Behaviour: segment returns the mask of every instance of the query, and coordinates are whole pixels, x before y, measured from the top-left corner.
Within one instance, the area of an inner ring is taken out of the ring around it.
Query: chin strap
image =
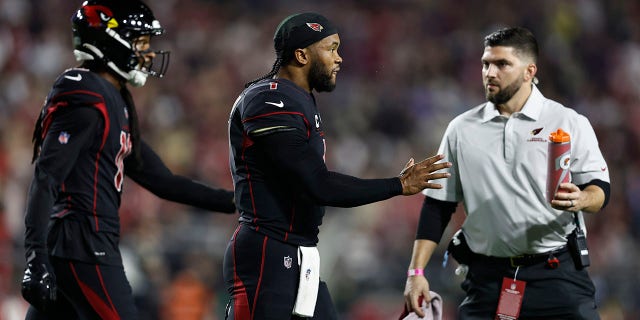
[[[136,70],[132,70],[127,74],[129,74],[128,83],[132,85],[134,87],[140,87],[144,86],[148,77],[148,74],[144,72]]]
[[[90,54],[80,50],[74,49],[73,51],[76,61],[83,61],[90,60],[94,60],[94,57]]]

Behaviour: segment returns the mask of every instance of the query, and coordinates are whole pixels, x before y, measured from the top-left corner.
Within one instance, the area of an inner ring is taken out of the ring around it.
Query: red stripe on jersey
[[[104,124],[105,124],[103,132],[102,142],[98,151],[96,154],[95,164],[94,179],[94,185],[93,208],[92,210],[94,218],[96,231],[99,231],[99,226],[97,214],[98,185],[99,173],[99,162],[101,153],[107,140],[110,128],[110,122],[108,114],[106,105],[103,100],[103,102],[94,105],[101,113],[104,118]]]
[[[52,119],[51,115],[60,108],[67,106],[68,106],[68,102],[58,102],[51,105],[46,108],[45,115],[42,122],[42,127],[41,138],[44,139],[48,131],[50,125],[52,121]]]
[[[43,123],[42,138],[44,138],[51,122],[52,121],[51,116],[55,111],[61,107],[69,106],[67,101],[60,101],[52,104],[46,108],[45,115],[43,119]],[[94,92],[85,90],[73,90],[65,92],[53,97],[50,101],[56,101],[60,97],[76,94],[84,94],[97,97],[102,101],[104,101],[103,96]]]

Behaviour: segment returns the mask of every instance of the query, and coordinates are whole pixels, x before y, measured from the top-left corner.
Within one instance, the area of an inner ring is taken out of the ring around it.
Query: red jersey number
[[[117,154],[115,160],[117,168],[117,171],[114,177],[114,184],[117,191],[121,193],[124,177],[124,158],[131,153],[132,145],[131,138],[130,134],[123,131],[121,131],[120,136],[120,149]]]

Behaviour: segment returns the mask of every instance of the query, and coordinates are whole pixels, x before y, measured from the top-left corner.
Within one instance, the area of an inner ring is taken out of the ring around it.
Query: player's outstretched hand
[[[23,297],[27,301],[38,310],[44,313],[57,298],[56,278],[52,267],[46,254],[33,255],[33,256],[27,264],[22,282],[21,292]]]
[[[450,173],[446,172],[435,172],[453,166],[450,162],[438,162],[445,157],[442,155],[436,155],[415,163],[411,158],[401,173],[399,177],[401,181],[403,190],[403,195],[413,195],[427,188],[434,189],[439,189],[443,187],[440,184],[428,182],[431,180],[446,178],[450,177]]]

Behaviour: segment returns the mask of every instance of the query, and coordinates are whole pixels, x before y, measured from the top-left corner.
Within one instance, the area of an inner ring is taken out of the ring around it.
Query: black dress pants
[[[461,286],[466,293],[466,297],[459,307],[459,319],[471,320],[480,319],[487,320],[495,318],[504,276],[526,282],[519,319],[523,320],[542,319],[586,319],[591,320],[600,319],[595,301],[595,288],[586,269],[577,270],[569,252],[566,251],[555,256],[559,259],[559,266],[554,269],[550,268],[545,261],[526,266],[515,267],[503,260],[492,261],[488,259],[475,259],[469,263],[469,271]]]

